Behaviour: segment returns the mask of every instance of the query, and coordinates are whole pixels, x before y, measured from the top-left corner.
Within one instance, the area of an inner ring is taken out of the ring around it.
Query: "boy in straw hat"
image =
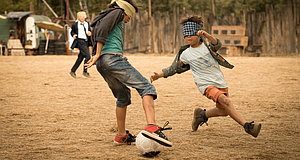
[[[229,97],[228,86],[224,78],[224,76],[219,66],[218,61],[214,58],[210,52],[216,52],[221,46],[220,41],[206,32],[207,31],[202,30],[203,22],[201,17],[194,16],[182,20],[184,40],[189,44],[181,48],[175,59],[170,67],[165,68],[159,73],[154,72],[150,79],[152,82],[162,77],[166,78],[173,75],[177,73],[182,73],[190,69],[193,75],[195,83],[202,94],[216,102],[216,107],[210,109],[206,111],[205,109],[197,108],[194,110],[194,114],[192,124],[192,131],[197,131],[198,127],[202,125],[208,121],[208,118],[222,116],[228,116],[228,115],[244,128],[247,133],[257,138],[261,128],[261,124],[254,124],[254,122],[247,122],[236,110],[232,102]],[[207,39],[211,42],[209,47],[206,43],[205,39]]]
[[[114,144],[130,144],[131,142],[135,142],[135,137],[125,130],[125,123],[127,106],[131,104],[131,93],[129,87],[135,88],[138,92],[142,99],[142,104],[145,112],[147,124],[142,133],[145,136],[165,146],[171,147],[172,143],[168,139],[163,133],[162,131],[168,128],[159,127],[156,123],[155,118],[154,101],[157,97],[156,90],[153,85],[132,66],[123,55],[123,25],[133,18],[138,9],[134,3],[130,0],[112,0],[108,8],[100,13],[95,19],[91,25],[93,29],[92,37],[93,41],[93,56],[89,62],[85,66],[88,68],[95,64],[96,64],[97,69],[107,83],[113,94],[116,99],[116,113],[118,132],[114,139]]]
[[[86,64],[90,59],[90,53],[88,47],[89,42],[91,34],[91,29],[88,22],[85,21],[86,17],[86,12],[82,11],[81,11],[77,13],[77,22],[72,25],[71,36],[72,36],[74,40],[71,46],[72,49],[77,48],[79,48],[80,51],[76,60],[75,63],[71,69],[70,75],[74,78],[76,78],[76,71],[84,59],[84,63]],[[89,77],[90,76],[88,72],[87,73],[87,68],[84,67],[83,70],[83,75],[87,77]]]

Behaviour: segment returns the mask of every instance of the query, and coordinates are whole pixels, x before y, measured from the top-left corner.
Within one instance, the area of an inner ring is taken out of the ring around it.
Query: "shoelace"
[[[164,127],[159,127],[161,131],[166,130],[172,130],[172,127],[167,127],[166,129],[166,127],[169,123],[169,121],[166,121],[164,125],[162,126]]]
[[[199,115],[201,116],[196,116],[196,118],[203,118],[204,121],[202,123],[201,121],[199,125],[201,126],[205,123],[208,127],[208,122],[207,124],[208,119],[205,120],[202,114]],[[203,110],[206,111],[206,109]]]
[[[127,135],[128,133],[127,143],[130,144],[132,143],[130,142],[135,142],[136,136],[135,136],[128,132],[130,131],[126,130]]]
[[[204,123],[208,126],[207,120],[206,122],[202,122],[198,125],[202,126]]]
[[[249,129],[252,129],[254,126],[253,122],[254,124],[254,121],[253,121],[249,123]]]
[[[199,126],[201,126],[205,123],[208,127],[207,119],[206,121],[200,122]],[[201,116],[195,117],[198,118],[202,118],[202,114]]]
[[[160,137],[161,137],[168,140],[168,138],[164,135],[162,131],[165,130],[170,130],[173,128],[171,127],[167,127],[166,129],[166,127],[169,123],[169,121],[165,121],[167,122],[162,126],[164,127],[160,127],[158,128],[160,129],[155,132],[158,133]]]

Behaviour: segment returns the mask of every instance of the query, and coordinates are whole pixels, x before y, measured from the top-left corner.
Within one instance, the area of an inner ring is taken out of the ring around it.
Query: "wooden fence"
[[[280,10],[275,8],[271,5],[266,5],[266,12],[258,12],[260,13],[253,12],[249,12],[246,17],[247,23],[246,29],[246,34],[249,35],[249,50],[251,50],[251,46],[262,46],[262,52],[269,54],[286,54],[299,53],[300,47],[300,9],[290,3],[289,3],[284,6],[284,8]]]
[[[162,54],[169,53],[173,53],[177,52],[180,46],[184,44],[183,39],[182,31],[180,23],[180,20],[185,17],[193,14],[180,13],[179,9],[174,8],[173,12],[164,14],[158,13],[154,14],[150,19],[147,12],[138,13],[135,19],[134,19],[125,25],[125,51],[129,52],[152,53],[157,53]]]
[[[265,54],[286,54],[299,53],[300,48],[300,10],[289,0],[283,9],[279,10],[270,5],[266,5],[266,12],[247,12],[246,17],[232,17],[232,19],[245,19],[245,24],[241,24],[246,27],[246,34],[249,38],[249,42],[246,51],[251,52],[255,52],[258,47]],[[125,51],[134,53],[138,52],[141,53],[156,53],[160,54],[171,53],[176,53],[180,46],[184,44],[183,39],[180,22],[181,19],[190,15],[195,15],[194,13],[186,13],[178,8],[174,8],[173,12],[164,14],[158,13],[153,14],[150,19],[147,12],[139,12],[137,16],[125,26]],[[197,15],[202,16],[205,24],[204,28],[209,32],[211,31],[210,16],[205,16],[204,14],[198,13]],[[222,25],[220,21],[216,24]],[[238,24],[230,24],[234,26]]]

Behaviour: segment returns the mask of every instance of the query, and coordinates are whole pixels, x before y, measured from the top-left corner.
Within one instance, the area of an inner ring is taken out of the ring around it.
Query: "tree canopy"
[[[177,7],[182,10],[191,11],[195,13],[204,13],[208,15],[212,13],[211,8],[212,1],[215,3],[216,13],[215,11],[216,16],[222,16],[230,14],[238,14],[244,11],[257,11],[255,12],[265,11],[266,4],[271,4],[275,7],[279,8],[287,2],[285,0],[209,0],[179,0],[151,0],[152,12],[154,13],[159,12],[161,13],[172,12],[173,9]],[[0,14],[7,13],[11,11],[30,11],[30,5],[33,5],[36,14],[44,14],[45,10],[44,5],[42,0],[6,0],[1,2],[0,10]],[[105,9],[107,5],[112,0],[87,0],[88,10],[89,8],[89,13],[93,13],[98,14],[101,10]],[[45,0],[53,9],[60,16],[64,15],[65,11],[65,0]],[[140,11],[148,11],[148,0],[134,0],[140,8]],[[69,0],[71,11],[75,12],[80,10],[79,0]],[[298,6],[300,0],[296,0]]]

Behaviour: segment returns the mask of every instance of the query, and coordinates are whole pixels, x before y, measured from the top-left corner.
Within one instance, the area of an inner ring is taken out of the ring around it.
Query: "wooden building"
[[[248,38],[249,37],[245,36],[245,27],[241,26],[212,26],[212,35],[220,39],[222,43],[222,47],[219,51],[220,54],[231,56],[238,56],[242,55],[245,51],[245,49],[248,45]]]

